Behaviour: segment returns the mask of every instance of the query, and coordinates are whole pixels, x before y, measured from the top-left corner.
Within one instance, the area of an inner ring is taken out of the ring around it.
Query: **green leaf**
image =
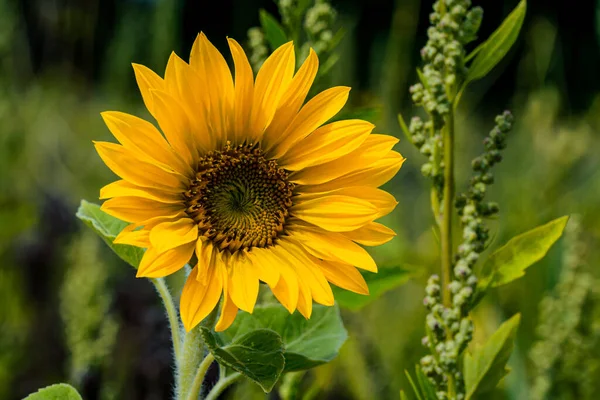
[[[259,329],[246,333],[227,343],[222,342],[220,335],[205,327],[201,327],[201,333],[206,345],[218,363],[241,373],[256,383],[266,392],[270,392],[283,372],[285,361],[283,353],[283,343],[280,335],[270,329]]]
[[[517,314],[509,320],[503,323],[497,331],[490,337],[485,345],[476,349],[472,352],[465,353],[464,362],[464,371],[466,391],[466,399],[478,397],[482,394],[493,390],[499,382],[509,371],[506,365],[513,349],[516,333],[520,320],[520,314]]]
[[[270,46],[272,51],[273,51],[288,41],[287,35],[284,30],[280,23],[269,13],[262,8],[259,13],[260,22],[266,38]]]
[[[424,399],[427,400],[436,400],[438,399],[435,388],[430,380],[426,376],[422,371],[421,367],[416,365],[415,369],[415,373],[417,378],[418,384]]]
[[[97,233],[119,257],[132,266],[137,269],[144,253],[144,249],[135,246],[118,244],[113,244],[114,238],[129,224],[109,215],[102,211],[99,205],[82,200],[76,216]]]
[[[488,74],[503,58],[514,44],[518,36],[525,17],[527,4],[526,0],[522,0],[512,12],[511,12],[498,29],[489,37],[478,51],[476,56],[471,64],[463,87],[470,82],[481,78]]]
[[[363,276],[368,284],[370,295],[361,295],[345,290],[333,287],[334,295],[340,307],[354,311],[357,311],[376,300],[383,294],[404,284],[409,280],[419,274],[415,269],[407,269],[399,267],[379,268],[378,273],[363,272]]]
[[[61,383],[59,384],[54,384],[38,390],[37,392],[31,394],[22,400],[82,400],[82,398],[75,388],[67,384]]]
[[[417,400],[437,400],[436,390],[432,383],[426,376],[422,371],[421,367],[418,364],[415,369],[416,382],[411,376],[409,372],[405,370],[405,374],[412,388]]]
[[[314,305],[311,318],[307,320],[297,312],[292,315],[279,304],[266,304],[255,307],[253,313],[239,313],[232,326],[225,331],[217,334],[222,342],[226,344],[234,342],[240,337],[257,329],[270,329],[278,333],[282,338],[285,351],[285,372],[304,370],[326,363],[336,357],[341,346],[347,338],[347,333],[343,325],[337,306],[330,307]]]
[[[497,287],[508,283],[519,278],[524,275],[526,269],[544,257],[555,242],[561,237],[569,217],[563,216],[548,223],[535,228],[529,231],[514,237],[505,245],[490,255],[484,264],[483,271],[488,275],[480,281],[482,282],[477,286],[483,290],[487,287]]]
[[[409,129],[401,113],[399,113],[398,116],[398,121],[401,128],[407,140],[412,143],[412,137]]]

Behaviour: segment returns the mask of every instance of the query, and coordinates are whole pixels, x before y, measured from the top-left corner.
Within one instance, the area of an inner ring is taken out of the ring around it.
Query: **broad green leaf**
[[[344,327],[337,306],[329,307],[314,304],[311,318],[307,320],[297,312],[292,315],[279,304],[264,304],[256,307],[252,314],[246,313],[239,313],[231,327],[225,331],[217,334],[222,343],[226,344],[235,342],[240,337],[257,329],[270,329],[276,332],[282,337],[285,353],[285,372],[308,369],[328,362],[336,357],[341,346],[347,338],[347,332]]]
[[[463,369],[467,394],[465,399],[478,398],[482,394],[493,390],[499,382],[509,371],[506,365],[513,349],[516,333],[520,320],[520,314],[517,314],[509,320],[503,323],[499,328],[488,340],[482,347],[478,347],[472,352],[465,352]]]
[[[502,247],[489,256],[484,265],[483,270],[488,275],[481,280],[479,287],[485,290],[486,286],[493,287],[497,287],[506,284],[523,276],[526,269],[544,257],[555,242],[561,237],[569,217],[563,216],[548,223],[535,228],[529,231],[514,237]]]
[[[261,9],[259,13],[260,22],[266,38],[270,46],[272,51],[273,51],[288,41],[287,35],[283,28],[277,20],[269,13],[265,10]]]
[[[481,78],[488,74],[503,58],[514,44],[518,36],[525,17],[527,4],[526,0],[522,0],[503,22],[500,27],[493,32],[492,34],[477,51],[475,58],[469,67],[469,69],[464,86],[470,82]]]
[[[379,268],[378,273],[363,272],[363,275],[369,287],[370,295],[362,295],[334,287],[334,295],[340,307],[355,311],[359,310],[376,300],[383,294],[388,291],[392,290],[404,284],[409,280],[419,274],[415,270],[398,267]]]
[[[82,400],[82,398],[79,394],[76,389],[71,386],[67,384],[62,383],[60,384],[56,384],[40,389],[36,392],[31,394],[22,400]]]
[[[270,329],[257,329],[246,333],[229,342],[222,342],[220,335],[205,327],[201,327],[201,333],[206,345],[218,363],[241,373],[256,383],[266,392],[270,392],[283,372],[285,361],[283,353],[283,343],[280,335]]]
[[[132,266],[137,269],[144,253],[144,249],[134,246],[118,244],[113,244],[114,238],[129,224],[109,215],[102,211],[99,205],[82,200],[76,216],[97,233],[119,257]]]

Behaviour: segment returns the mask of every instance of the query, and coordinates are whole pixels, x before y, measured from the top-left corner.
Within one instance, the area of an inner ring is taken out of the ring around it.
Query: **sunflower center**
[[[278,166],[275,160],[267,160],[258,145],[248,144],[233,147],[228,143],[222,150],[209,152],[201,158],[198,164],[196,176],[185,193],[187,214],[198,224],[200,234],[212,241],[214,245],[223,250],[235,251],[255,247],[267,247],[273,244],[283,232],[288,211],[292,204],[292,192],[295,184],[288,182],[288,172]]]

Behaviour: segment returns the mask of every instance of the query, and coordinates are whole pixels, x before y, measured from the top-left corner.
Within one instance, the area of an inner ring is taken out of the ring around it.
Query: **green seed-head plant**
[[[519,313],[503,323],[482,347],[468,350],[475,327],[470,313],[489,289],[506,284],[520,277],[528,267],[543,257],[552,245],[561,235],[568,217],[557,219],[514,238],[483,260],[481,256],[490,244],[490,230],[485,222],[499,213],[499,204],[485,200],[487,189],[495,181],[491,169],[502,161],[502,152],[506,147],[514,120],[511,111],[504,111],[495,118],[494,126],[484,140],[482,154],[471,161],[472,175],[463,193],[456,193],[455,170],[455,139],[461,133],[456,131],[455,114],[463,94],[471,82],[484,77],[504,58],[517,38],[526,13],[526,1],[522,0],[492,35],[469,52],[472,43],[477,40],[477,33],[482,21],[483,9],[472,5],[470,0],[439,0],[434,3],[427,32],[428,41],[421,51],[423,66],[417,70],[419,82],[410,87],[413,103],[424,110],[425,118],[413,117],[408,125],[399,114],[399,123],[410,141],[427,159],[421,170],[423,175],[431,181],[431,204],[440,244],[441,273],[432,275],[427,282],[424,304],[428,311],[426,318],[426,335],[422,341],[428,352],[417,367],[415,377],[407,374],[417,398],[461,400],[475,398],[494,389],[508,371],[506,365],[512,350],[520,318]]]

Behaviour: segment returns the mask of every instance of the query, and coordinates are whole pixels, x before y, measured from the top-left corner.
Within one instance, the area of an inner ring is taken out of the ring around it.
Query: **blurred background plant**
[[[88,236],[74,215],[80,198],[96,199],[99,187],[113,179],[93,150],[90,140],[111,140],[98,112],[115,108],[148,118],[135,84],[130,62],[146,64],[161,74],[172,49],[185,58],[198,31],[202,30],[226,54],[225,35],[244,41],[251,27],[261,26],[261,7],[290,35],[297,35],[299,59],[309,47],[343,36],[332,53],[326,44],[320,54],[321,68],[331,62],[325,82],[353,86],[348,111],[377,123],[377,131],[403,137],[395,119],[398,112],[412,114],[407,82],[415,82],[414,71],[425,36],[431,2],[418,0],[318,1],[225,0],[205,7],[202,2],[155,0],[99,1],[0,0],[0,399],[20,399],[40,387],[59,381],[71,382],[86,399],[168,399],[173,388],[168,325],[151,283],[135,279],[131,270],[94,237]],[[491,75],[472,85],[457,113],[458,131],[467,133],[457,141],[457,182],[467,182],[469,161],[480,152],[480,144],[494,114],[508,106],[516,117],[509,145],[489,196],[502,205],[502,219],[491,225],[492,250],[512,236],[563,214],[580,214],[580,232],[587,247],[583,259],[592,278],[599,279],[593,267],[600,261],[600,184],[600,74],[600,44],[596,0],[576,2],[531,2],[518,44]],[[439,255],[430,251],[437,246],[432,224],[427,183],[420,177],[420,154],[404,139],[397,147],[409,161],[387,188],[401,203],[384,222],[396,230],[398,238],[372,251],[379,265],[416,269],[421,273],[397,289],[381,291],[371,303],[342,312],[350,336],[337,359],[302,376],[297,385],[304,398],[396,399],[400,389],[409,387],[403,372],[413,367],[426,350],[416,345],[424,334],[422,300],[427,276],[438,270]],[[474,343],[481,343],[503,320],[519,311],[522,315],[516,348],[509,364],[513,369],[496,398],[530,399],[541,368],[528,356],[536,341],[548,339],[535,328],[548,317],[537,313],[540,300],[556,289],[560,294],[567,264],[562,261],[569,248],[561,241],[542,262],[531,268],[520,281],[492,292],[475,310]],[[486,12],[479,36],[486,38],[518,2],[476,1]],[[237,400],[265,398],[260,388],[244,382],[223,395]],[[579,368],[580,384],[598,381],[599,374],[590,361],[600,357],[593,345],[586,354],[587,368]],[[89,353],[80,353],[74,334],[79,329],[91,331]],[[88,294],[67,305],[69,286],[80,279]],[[582,304],[582,320],[591,328],[599,317],[588,312],[596,297]],[[579,332],[588,344],[594,340],[592,328]],[[562,391],[580,399],[571,386],[563,386]],[[86,263],[73,262],[86,251]],[[259,39],[245,41],[250,51]],[[74,320],[66,314],[81,315],[81,321]],[[271,44],[260,38],[268,53]],[[301,6],[300,17],[291,14]]]

